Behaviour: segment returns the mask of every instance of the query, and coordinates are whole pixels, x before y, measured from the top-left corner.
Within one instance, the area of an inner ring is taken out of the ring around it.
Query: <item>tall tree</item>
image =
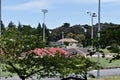
[[[11,20],[8,25],[8,28],[16,28],[16,26]]]
[[[17,27],[19,31],[22,31],[22,26],[20,22],[19,22]]]
[[[36,30],[36,33],[42,36],[42,28],[40,23],[39,22]]]

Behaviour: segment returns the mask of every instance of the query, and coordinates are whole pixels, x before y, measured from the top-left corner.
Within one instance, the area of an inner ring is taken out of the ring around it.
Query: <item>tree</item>
[[[16,28],[16,26],[11,20],[8,25],[8,28]]]
[[[64,23],[63,25],[55,29],[53,29],[51,35],[52,39],[50,40],[55,41],[56,41],[62,38],[62,32],[64,32],[64,37],[72,37],[68,34],[70,33],[71,35],[71,33],[75,34],[75,35],[84,33],[84,31],[81,25],[76,25],[70,26],[70,24],[68,23]]]
[[[115,44],[114,44],[110,47],[110,51],[115,52],[116,52],[116,55],[115,53],[110,61],[109,60],[110,63],[115,60],[120,60],[120,49],[119,45]]]
[[[37,36],[21,35],[20,32],[16,29],[13,30],[9,29],[5,31],[4,34],[5,35],[2,35],[0,39],[1,39],[0,42],[1,40],[0,45],[0,50],[2,50],[4,54],[0,56],[2,56],[2,63],[6,64],[5,65],[5,71],[7,71],[11,73],[15,73],[23,80],[24,80],[34,74],[38,71],[39,71],[39,67],[36,65],[39,65],[40,62],[36,62],[39,60],[38,59],[33,57],[35,56],[34,54],[30,54],[30,50],[34,50],[32,49],[39,47],[44,47],[42,42],[40,36],[36,35]]]
[[[67,34],[66,37],[69,38],[75,38],[76,35],[73,33],[71,32]]]
[[[107,28],[106,29],[101,31],[101,37],[100,41],[102,48],[105,48],[106,46],[110,46],[108,49],[112,52],[116,53],[115,55],[114,53],[112,60],[111,58],[110,63],[113,59],[114,60],[120,59],[120,46],[119,48],[120,44],[120,37],[119,39],[120,31],[120,27],[116,25],[114,25],[111,23],[110,25],[112,26]]]
[[[20,22],[19,22],[17,27],[19,31],[22,31],[22,26]]]
[[[39,22],[36,30],[36,33],[42,36],[42,31],[43,33],[41,25]]]
[[[5,34],[1,36],[0,48],[3,53],[4,54],[0,55],[2,59],[2,63],[6,64],[5,65],[3,70],[5,71],[9,71],[11,73],[15,73],[23,80],[24,80],[27,78],[37,75],[41,78],[42,77],[50,77],[57,76],[64,77],[72,73],[79,74],[85,73],[90,70],[94,67],[96,66],[94,62],[92,62],[88,59],[79,55],[70,56],[62,55],[62,52],[56,52],[56,54],[52,55],[48,54],[48,55],[38,55],[34,52],[32,51],[36,48],[41,48],[43,49],[43,43],[41,37],[38,35],[31,35],[33,36],[22,34],[22,36],[18,29],[15,28],[14,30],[9,29],[4,32]],[[43,50],[43,51],[42,54],[44,54],[47,52]]]
[[[102,31],[101,32],[101,41],[100,42],[103,47],[109,46],[115,43],[119,45],[120,45],[120,37],[119,39],[120,31],[120,27],[110,27]]]
[[[75,39],[79,41],[80,42],[84,41],[85,39],[85,35],[83,34],[77,34],[75,37]]]

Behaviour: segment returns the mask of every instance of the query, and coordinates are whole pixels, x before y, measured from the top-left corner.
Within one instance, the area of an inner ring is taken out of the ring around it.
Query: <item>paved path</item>
[[[13,76],[15,77],[7,78],[2,77],[1,80],[22,80],[17,76]],[[39,79],[42,80],[61,80],[58,78],[45,78],[43,79]],[[35,78],[31,79],[25,79],[28,80],[39,80]]]
[[[117,75],[120,76],[120,68],[115,68],[117,69],[108,69],[100,70],[100,76],[113,76]],[[97,70],[94,70],[89,72],[92,73],[95,77],[97,74]]]
[[[100,76],[112,76],[119,75],[120,77],[120,68],[115,68],[117,69],[108,69],[100,70]],[[2,80],[20,80],[18,76],[13,76],[15,77],[5,79],[3,76],[1,79]],[[61,80],[57,78],[46,78],[44,79],[40,79],[43,80]],[[93,71],[88,72],[91,73],[95,76],[97,75],[97,70],[93,70]],[[26,79],[29,80],[38,80],[35,78],[33,79]]]

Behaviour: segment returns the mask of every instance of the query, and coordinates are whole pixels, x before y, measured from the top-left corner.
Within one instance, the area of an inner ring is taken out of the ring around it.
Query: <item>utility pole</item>
[[[64,39],[64,32],[62,30],[62,39]],[[62,46],[64,49],[64,41],[62,41]]]
[[[100,42],[99,44],[100,38],[100,33],[101,29],[100,25],[101,27],[100,22],[100,12],[101,8],[100,10],[101,5],[101,1],[99,0],[98,1],[98,51],[97,49],[98,58],[97,63],[98,61],[98,66],[100,66],[100,54],[99,49],[100,51]],[[100,68],[98,68],[97,73],[97,80],[100,80]]]

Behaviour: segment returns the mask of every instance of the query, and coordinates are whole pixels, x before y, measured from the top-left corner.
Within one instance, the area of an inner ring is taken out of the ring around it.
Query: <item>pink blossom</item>
[[[38,55],[55,55],[58,51],[61,55],[65,55],[64,56],[68,55],[68,52],[64,50],[61,48],[37,48],[33,50],[32,51],[32,52]]]

